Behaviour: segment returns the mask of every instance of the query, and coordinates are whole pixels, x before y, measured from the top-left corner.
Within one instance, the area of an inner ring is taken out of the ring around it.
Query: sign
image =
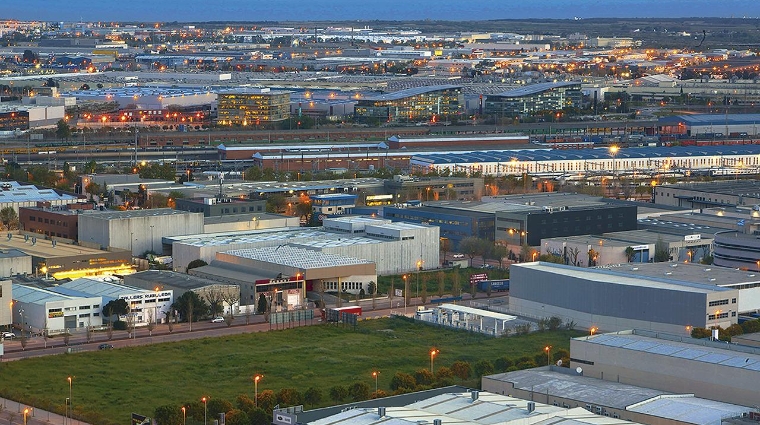
[[[477,274],[472,274],[470,277],[470,285],[474,285],[479,282],[481,281],[488,280],[488,277],[486,273],[481,273]]]
[[[64,315],[64,313],[62,311],[59,311],[55,312],[49,312],[48,316],[50,317],[48,318],[52,318],[63,317]]]
[[[403,290],[401,289],[395,289],[395,296],[402,297],[403,295]]]
[[[637,245],[635,246],[631,246],[631,248],[635,251],[639,251],[648,250],[650,246],[646,245]]]
[[[151,419],[145,416],[134,413],[132,413],[131,416],[131,421],[132,425],[150,425],[151,423]]]
[[[684,238],[685,241],[696,241],[701,240],[701,234],[695,234],[693,235],[685,235]]]
[[[296,421],[296,415],[280,411],[274,413],[272,422],[277,425],[293,425]]]

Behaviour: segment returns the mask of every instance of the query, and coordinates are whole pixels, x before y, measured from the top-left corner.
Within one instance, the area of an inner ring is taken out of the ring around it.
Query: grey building
[[[511,118],[519,116],[527,116],[537,112],[546,111],[560,111],[567,107],[579,107],[582,99],[581,82],[548,82],[530,85],[500,93],[488,95],[485,104],[485,114]]]
[[[717,207],[752,206],[760,204],[760,180],[744,180],[725,180],[719,181],[687,183],[656,186],[653,191],[653,203],[659,204],[697,209]]]
[[[742,346],[721,341],[713,341],[691,338],[684,330],[677,334],[669,334],[637,330],[573,338],[570,343],[571,355],[570,368],[581,368],[584,376],[633,385],[638,385],[674,393],[693,394],[697,397],[747,406],[757,406],[757,384],[760,380],[760,348]]]
[[[31,274],[34,271],[32,265],[32,256],[16,249],[10,249],[6,250],[0,250],[0,277],[11,277],[17,275]]]
[[[202,212],[205,217],[225,216],[249,213],[261,213],[266,212],[266,200],[253,200],[233,198],[212,198],[191,198],[190,199],[182,198],[176,199],[176,209],[191,212]]]
[[[213,298],[222,301],[225,313],[229,313],[231,307],[233,313],[238,312],[240,305],[240,287],[236,285],[226,284],[196,276],[164,270],[147,270],[133,274],[124,276],[124,284],[127,285],[152,291],[157,288],[162,291],[173,291],[173,299],[175,300],[180,297],[186,292],[193,291],[208,302]]]
[[[203,214],[166,209],[157,209],[98,212],[84,214],[79,217],[79,242],[93,244],[103,248],[118,248],[128,250],[134,255],[139,255],[147,251],[163,253],[162,238],[166,236],[176,236],[202,233],[204,228]]]
[[[401,176],[394,176],[394,178],[385,181],[385,191],[392,196],[393,202],[414,199],[422,201],[467,200],[480,199],[484,192],[485,186],[482,178],[448,177],[433,178]]]
[[[723,418],[740,417],[750,411],[748,407],[696,397],[692,394],[678,394],[610,380],[605,380],[584,376],[583,366],[580,373],[574,368],[552,366],[486,376],[482,377],[482,390],[487,391],[564,407],[581,407],[599,415],[609,416],[649,425],[720,425]]]
[[[717,266],[727,267],[745,270],[760,271],[760,239],[756,236],[751,236],[735,231],[723,231],[715,234],[714,247],[714,264]]]
[[[737,322],[740,290],[717,286],[716,281],[725,277],[722,270],[696,265],[658,263],[625,266],[607,269],[588,269],[549,263],[536,262],[511,265],[510,273],[510,313],[529,317],[542,318],[557,316],[566,322],[573,321],[580,327],[615,331],[635,328],[676,333],[683,332],[687,326],[706,328],[717,326],[725,328]],[[744,280],[751,282],[753,278],[748,278],[744,275]]]

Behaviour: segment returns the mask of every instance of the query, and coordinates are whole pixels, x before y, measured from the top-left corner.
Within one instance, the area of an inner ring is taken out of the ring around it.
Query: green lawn
[[[207,396],[233,401],[239,393],[253,395],[252,374],[263,374],[258,391],[290,387],[303,391],[312,386],[322,388],[324,404],[330,404],[327,388],[362,381],[374,387],[371,370],[380,370],[379,387],[389,392],[389,383],[394,373],[429,368],[429,349],[434,346],[441,351],[435,360],[435,367],[450,366],[454,361],[463,360],[473,363],[482,359],[493,361],[502,356],[514,358],[541,353],[545,345],[554,346],[552,350],[569,349],[569,338],[579,335],[577,331],[548,332],[505,338],[494,338],[419,324],[400,319],[363,320],[356,331],[349,328],[323,325],[275,331],[103,351],[60,355],[0,363],[0,395],[61,412],[69,390],[67,376],[73,375],[73,409],[97,424],[125,423],[131,412],[151,415],[158,405],[180,404]],[[467,385],[478,385],[473,378]]]

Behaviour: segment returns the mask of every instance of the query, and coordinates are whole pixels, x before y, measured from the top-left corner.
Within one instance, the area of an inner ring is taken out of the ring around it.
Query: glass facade
[[[28,112],[24,111],[8,111],[6,112],[0,112],[0,131],[13,131],[17,129],[24,130],[29,130],[29,117]]]
[[[290,92],[263,92],[259,93],[243,92],[230,92],[218,94],[218,124],[223,125],[231,125],[252,126],[287,120],[290,116],[289,108],[290,98]]]
[[[568,107],[576,107],[580,106],[582,98],[580,82],[579,84],[552,88],[522,95],[511,96],[505,95],[489,95],[485,103],[485,114],[490,115],[504,116],[506,117],[525,116],[544,111],[554,111],[561,110]]]
[[[363,99],[358,102],[355,108],[355,113],[358,120],[364,120],[375,119],[386,122],[412,122],[435,121],[440,122],[449,120],[457,116],[462,111],[461,88],[448,88],[440,90],[434,90],[422,93],[410,94],[409,96],[397,98],[392,96]]]

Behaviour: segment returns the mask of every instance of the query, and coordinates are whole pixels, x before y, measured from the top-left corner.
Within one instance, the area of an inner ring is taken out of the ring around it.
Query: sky
[[[40,20],[45,21],[137,21],[152,22],[247,21],[251,22],[274,21],[305,21],[318,20],[337,21],[358,20],[362,21],[377,20],[473,20],[543,18],[564,19],[606,17],[660,17],[667,18],[690,17],[760,17],[760,1],[756,0],[500,0],[384,0],[377,1],[359,0],[181,0],[1,0],[0,19]]]

